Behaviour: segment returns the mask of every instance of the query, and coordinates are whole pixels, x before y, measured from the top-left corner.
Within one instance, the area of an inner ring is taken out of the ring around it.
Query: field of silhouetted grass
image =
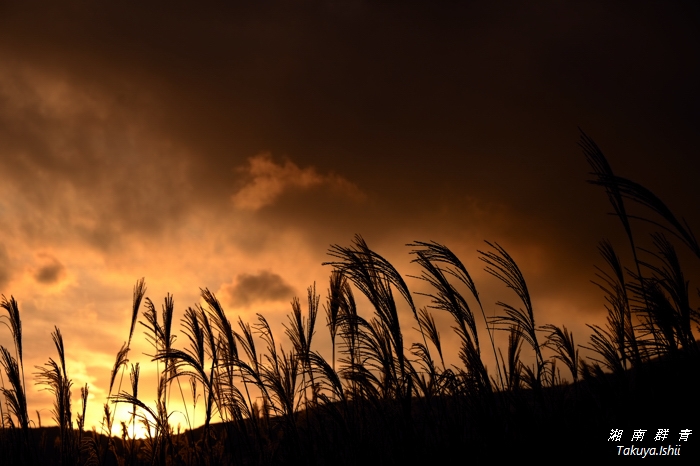
[[[168,294],[160,312],[147,296],[143,278],[134,285],[130,332],[123,347],[116,352],[101,431],[85,431],[84,422],[89,386],[81,387],[81,398],[74,401],[61,332],[57,327],[52,336],[57,351],[33,378],[53,394],[55,427],[39,429],[29,421],[23,360],[21,318],[17,299],[2,297],[3,319],[14,340],[14,348],[0,347],[2,371],[0,440],[1,464],[127,465],[302,464],[315,465],[479,463],[485,460],[538,458],[547,463],[585,457],[615,460],[616,445],[631,445],[630,439],[609,443],[611,428],[647,428],[649,437],[660,427],[693,429],[699,413],[696,378],[700,375],[700,348],[693,332],[700,331],[700,314],[680,264],[677,247],[700,262],[700,248],[685,220],[679,220],[659,198],[641,185],[613,173],[600,149],[584,134],[579,142],[592,169],[591,183],[603,188],[629,240],[620,246],[601,240],[598,274],[592,278],[606,296],[607,324],[590,326],[590,339],[579,343],[567,328],[539,322],[520,268],[504,247],[493,241],[477,252],[486,270],[512,291],[513,301],[496,303],[502,311],[495,319],[486,317],[479,292],[461,260],[444,244],[417,241],[410,245],[413,261],[421,267],[421,279],[430,285],[431,306],[419,307],[399,272],[358,235],[349,246],[333,245],[329,250],[330,277],[324,302],[313,286],[303,301],[293,298],[284,336],[275,335],[263,314],[255,322],[233,321],[212,292],[200,290],[205,306],[188,307],[181,321],[186,346],[174,345],[174,302]],[[136,322],[143,323],[161,370],[155,403],[138,397],[140,366],[127,364]],[[178,432],[168,423],[171,411],[167,394],[177,382],[195,386],[205,413],[204,426]],[[457,332],[459,365],[446,365],[440,335],[447,331]],[[630,205],[643,209],[657,230],[650,238],[634,234],[639,217],[628,214]],[[312,345],[316,331],[329,331],[333,353],[328,360]],[[433,315],[447,312],[452,320],[452,329],[438,328]],[[129,437],[129,425],[145,425],[148,436],[142,440]],[[128,404],[133,415],[127,419],[115,419],[115,404]],[[684,458],[694,454],[697,431],[682,445]],[[497,359],[498,366],[488,372],[481,356],[487,352]],[[633,263],[620,263],[618,248],[631,248]],[[405,329],[416,328],[421,334],[417,342],[404,341]],[[496,347],[495,332],[506,332],[508,347]],[[360,292],[372,307],[359,309],[354,298]],[[114,425],[122,425],[122,437],[108,437]],[[399,319],[398,302],[412,313]],[[592,357],[580,357],[581,347],[591,351]],[[649,250],[637,246],[641,241],[653,245]],[[669,436],[668,444],[682,444]]]

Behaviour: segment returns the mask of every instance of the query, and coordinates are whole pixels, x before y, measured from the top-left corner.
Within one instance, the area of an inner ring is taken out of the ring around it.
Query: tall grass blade
[[[56,326],[51,335],[58,353],[59,360],[58,364],[52,357],[45,365],[46,367],[36,366],[37,371],[38,384],[45,385],[47,390],[54,395],[54,406],[53,411],[54,419],[59,427],[61,442],[60,448],[63,465],[75,462],[75,456],[78,451],[78,447],[75,443],[73,435],[71,399],[72,380],[68,379],[65,361],[65,351],[62,334]]]
[[[418,263],[436,279],[436,283],[442,284],[444,280],[434,272],[438,271],[442,275],[446,273],[456,278],[466,286],[469,290],[479,306],[490,341],[495,360],[498,361],[493,333],[493,329],[489,325],[489,321],[486,316],[478,291],[472,278],[464,265],[458,257],[446,246],[436,242],[424,242],[416,241],[408,246],[423,248],[414,250],[410,252],[419,256],[413,261]],[[503,377],[501,373],[500,367],[497,363],[497,369],[502,387],[503,385]],[[473,335],[478,349],[478,335],[475,329]],[[440,263],[446,265],[445,268],[440,267]],[[443,284],[440,288],[444,288]]]
[[[24,387],[23,355],[22,344],[22,325],[17,301],[15,299],[12,295],[9,300],[3,294],[0,303],[0,307],[4,308],[9,314],[6,316],[0,316],[7,320],[6,323],[3,319],[3,323],[10,329],[15,345],[15,349],[16,355],[22,375],[22,382]]]
[[[579,352],[574,341],[573,334],[563,325],[563,329],[551,324],[547,324],[542,328],[550,332],[547,338],[545,345],[553,349],[556,353],[554,357],[564,363],[571,373],[574,384],[578,381],[579,369]]]
[[[405,363],[403,341],[396,305],[391,289],[391,284],[395,287],[408,303],[417,322],[417,311],[407,287],[404,281],[392,265],[382,257],[369,249],[362,237],[357,235],[354,240],[354,245],[346,248],[335,245],[331,247],[328,254],[340,260],[331,262],[325,262],[324,265],[331,265],[349,279],[362,291],[372,304],[381,324],[385,327],[398,362],[401,380],[405,382]],[[421,328],[424,343],[428,342]]]
[[[130,345],[138,315],[141,302],[146,292],[145,278],[139,279],[134,287],[133,293],[132,316],[129,335],[127,346],[131,346]]]
[[[537,364],[536,378],[539,383],[541,379],[541,372],[544,367],[544,363],[537,337],[537,329],[534,319],[534,314],[530,296],[525,280],[519,268],[514,260],[500,245],[486,241],[496,252],[489,252],[477,251],[483,256],[479,258],[487,264],[485,271],[496,277],[517,294],[526,309],[516,308],[501,301],[495,303],[504,308],[506,314],[495,318],[493,322],[497,325],[505,325],[504,329],[509,330],[513,325],[521,329],[523,338],[531,345],[536,354]]]
[[[4,346],[0,346],[0,363],[4,370],[11,388],[0,387],[5,399],[8,410],[5,414],[6,418],[2,422],[7,422],[10,426],[14,425],[11,415],[15,417],[20,428],[24,431],[29,428],[29,421],[26,396],[24,389],[20,368],[16,360]]]

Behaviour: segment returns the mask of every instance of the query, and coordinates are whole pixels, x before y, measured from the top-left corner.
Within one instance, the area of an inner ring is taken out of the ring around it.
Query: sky
[[[98,426],[116,354],[128,337],[133,286],[144,276],[148,295],[159,310],[167,293],[173,294],[178,325],[186,308],[200,302],[200,288],[208,288],[220,299],[230,319],[253,322],[260,311],[281,337],[294,295],[304,300],[314,282],[324,303],[331,267],[323,265],[331,245],[350,246],[356,233],[398,269],[413,292],[426,292],[407,243],[434,240],[451,248],[471,271],[488,315],[499,314],[498,300],[518,305],[516,295],[484,270],[479,251],[491,250],[485,240],[502,245],[520,266],[531,292],[537,324],[567,325],[581,345],[589,339],[586,324],[605,321],[604,295],[594,284],[600,239],[610,238],[623,259],[631,257],[620,224],[601,189],[586,182],[591,171],[578,144],[581,129],[600,146],[616,173],[647,186],[698,232],[698,129],[700,120],[700,10],[690,1],[598,2],[425,2],[305,1],[194,5],[178,2],[67,2],[0,3],[0,292],[19,301],[24,335],[24,364],[27,375],[56,355],[50,335],[56,325],[63,334],[75,406],[84,383],[90,386],[87,426]],[[155,399],[155,375],[143,327],[137,326],[129,360],[143,363],[141,392],[145,402]],[[31,418],[50,425],[51,395],[27,380]],[[457,352],[449,316],[434,314],[453,363]],[[329,356],[329,338],[320,315],[315,345]],[[418,340],[409,311],[401,308],[405,339]],[[12,348],[10,331],[0,325],[0,344]],[[685,257],[690,276],[697,276],[698,263]],[[178,346],[187,341],[178,326]]]

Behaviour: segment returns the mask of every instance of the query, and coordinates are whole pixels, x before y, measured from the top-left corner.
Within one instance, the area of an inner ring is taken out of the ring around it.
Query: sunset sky
[[[331,268],[323,265],[330,245],[349,246],[355,233],[395,265],[413,291],[426,291],[406,243],[433,240],[451,247],[472,273],[488,315],[498,314],[497,300],[518,304],[515,294],[485,272],[477,250],[489,249],[484,240],[500,243],[519,264],[530,288],[538,324],[566,325],[582,345],[590,336],[584,324],[604,321],[604,294],[594,285],[598,241],[609,237],[626,260],[630,250],[603,190],[587,183],[590,169],[578,145],[580,126],[602,149],[616,173],[646,185],[699,232],[700,11],[688,1],[611,2],[602,0],[574,2],[251,2],[245,6],[197,6],[176,2],[90,2],[1,4],[0,15],[0,293],[17,298],[22,318],[30,416],[40,409],[43,425],[50,424],[50,395],[34,386],[32,372],[56,354],[50,335],[56,324],[63,333],[76,408],[81,385],[90,384],[89,426],[98,426],[116,353],[128,337],[133,286],[142,276],[158,310],[167,292],[174,294],[180,348],[187,341],[178,325],[185,309],[199,302],[199,287],[215,292],[232,320],[253,321],[258,311],[273,323],[283,345],[282,329],[294,295],[305,301],[307,287],[315,282],[324,302]],[[435,313],[453,363],[457,363],[450,316]],[[130,361],[147,363],[148,343],[137,325]],[[147,403],[154,398],[155,374],[144,367],[140,392]],[[329,338],[320,315],[315,346],[329,355]],[[402,325],[408,342],[418,336],[406,308]],[[13,349],[10,331],[0,325],[0,344]],[[689,276],[698,277],[698,261],[684,255]],[[649,248],[648,238],[640,234],[640,244]]]

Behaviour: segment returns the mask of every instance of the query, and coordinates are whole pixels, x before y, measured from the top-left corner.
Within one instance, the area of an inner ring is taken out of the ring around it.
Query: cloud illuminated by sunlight
[[[319,174],[314,167],[301,168],[290,160],[285,160],[283,164],[279,164],[274,161],[270,153],[265,152],[249,158],[247,166],[237,169],[245,174],[248,182],[231,198],[234,204],[238,209],[256,210],[274,203],[283,193],[291,189],[308,189],[320,186],[327,186],[352,198],[361,199],[363,195],[359,188],[341,176],[333,174]]]

